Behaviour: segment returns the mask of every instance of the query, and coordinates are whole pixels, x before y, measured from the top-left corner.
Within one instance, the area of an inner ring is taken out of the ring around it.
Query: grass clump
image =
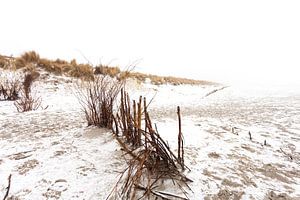
[[[82,107],[83,112],[84,111],[88,126],[92,125],[104,128],[111,128],[113,121],[113,106],[115,102],[120,91],[124,84],[124,82],[113,79],[108,76],[97,76],[92,80],[83,82],[79,85],[77,85],[76,95]]]
[[[8,67],[9,63],[9,62],[8,58],[5,57],[0,55],[0,68],[3,68],[4,69]]]
[[[18,56],[15,60],[15,64],[14,62],[16,69],[18,69],[23,68],[27,66],[29,64],[38,64],[39,60],[40,60],[40,56],[34,51],[31,51],[23,53],[19,58]]]
[[[47,59],[40,59],[38,64],[38,68],[39,67],[47,71],[47,72],[54,73],[56,75],[62,75],[62,70],[61,65],[58,64]]]
[[[52,73],[56,75],[65,75],[73,77],[87,79],[89,80],[94,78],[94,73],[93,68],[91,65],[87,64],[78,64],[74,58],[71,62],[69,62],[61,59],[51,60],[43,58],[40,58],[39,54],[38,54],[34,51],[24,52],[20,57],[13,57],[11,58],[13,65],[14,69],[24,69],[25,72],[32,71],[36,71],[37,68],[43,69],[48,72]],[[9,63],[5,56],[0,56],[0,66],[1,68],[5,68]]]
[[[86,64],[77,64],[79,65],[75,64],[77,65],[72,65],[72,67],[69,72],[67,72],[70,76],[78,78],[83,78],[87,80],[92,80],[94,78],[93,69],[90,65]]]
[[[40,59],[39,53],[38,55],[35,51],[28,51],[30,52],[26,52],[22,54],[20,58],[22,58],[25,62],[30,63],[38,63]]]
[[[94,74],[110,75],[108,76],[112,77],[115,77],[121,73],[121,71],[119,67],[112,67],[101,65],[96,67],[95,66]]]
[[[14,65],[16,69],[20,69],[26,67],[27,62],[26,62],[23,58],[19,57],[15,59]]]
[[[41,101],[42,101],[40,97],[36,97],[36,96],[32,94],[32,86],[34,81],[39,77],[39,73],[37,72],[29,72],[31,73],[26,73],[24,77],[24,81],[23,81],[21,90],[20,97],[14,104],[17,109],[18,112],[27,112],[33,110],[37,110],[41,105]]]

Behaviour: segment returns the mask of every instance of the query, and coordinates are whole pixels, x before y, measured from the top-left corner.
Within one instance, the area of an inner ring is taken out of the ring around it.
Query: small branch
[[[8,178],[8,185],[6,189],[7,189],[6,193],[3,199],[4,200],[6,200],[7,196],[8,197],[10,189],[11,183],[11,175],[12,177],[11,173]]]
[[[282,150],[282,148],[280,148],[281,152],[285,155],[288,156],[292,161],[293,159],[293,158],[291,154],[289,154]]]
[[[226,88],[230,86],[223,86],[223,87],[216,89],[213,90],[205,95],[203,98],[207,97],[213,94]]]
[[[181,127],[181,120],[180,107],[178,106],[177,108],[178,122],[179,131],[178,136],[178,159],[180,162],[180,166],[181,164],[183,171],[184,169],[184,156],[183,139]]]
[[[163,199],[170,200],[172,198],[174,198],[182,200],[190,200],[187,198],[183,197],[173,194],[165,192],[157,191],[153,191],[152,189],[146,188],[140,185],[136,185],[136,188],[142,190],[146,191],[146,192],[148,191],[154,195]]]

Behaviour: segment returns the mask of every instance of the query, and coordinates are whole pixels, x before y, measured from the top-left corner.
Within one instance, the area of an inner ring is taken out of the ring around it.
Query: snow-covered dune
[[[262,199],[266,198],[275,199],[300,199],[300,92],[291,89],[292,92],[276,92],[276,88],[261,88],[231,86],[225,88],[221,85],[199,86],[190,86],[186,85],[178,86],[164,85],[158,86],[147,83],[138,83],[132,80],[126,86],[132,99],[136,99],[141,95],[147,97],[148,101],[153,100],[149,108],[150,114],[157,126],[160,134],[170,145],[175,152],[177,137],[176,106],[181,106],[186,163],[191,170],[184,173],[193,180],[188,191],[190,199]],[[19,114],[11,101],[0,101],[0,195],[4,196],[7,184],[7,177],[12,174],[10,193],[11,199],[105,199],[111,191],[126,163],[122,157],[123,153],[109,130],[92,127],[87,127],[83,113],[75,96],[73,87],[76,80],[64,77],[49,76],[45,79],[38,81],[34,91],[43,98],[43,106],[48,108]]]

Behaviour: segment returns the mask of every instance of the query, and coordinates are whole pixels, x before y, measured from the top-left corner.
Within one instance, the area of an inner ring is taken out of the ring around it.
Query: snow
[[[194,181],[190,185],[192,191],[188,190],[190,199],[222,199],[224,195],[231,199],[263,199],[269,192],[273,191],[277,194],[284,193],[291,197],[300,198],[300,95],[300,91],[294,88],[246,87],[241,85],[228,87],[221,90],[222,85],[199,86],[181,85],[181,86],[163,85],[159,86],[148,83],[139,83],[129,80],[126,87],[132,99],[137,99],[141,95],[147,97],[148,102],[154,97],[149,109],[150,115],[157,125],[159,133],[170,145],[172,149],[176,152],[178,125],[176,111],[177,106],[181,106],[182,116],[182,126],[185,142],[185,161],[190,170],[183,172]],[[121,148],[115,140],[110,130],[88,127],[78,102],[74,94],[75,79],[45,75],[35,84],[34,91],[42,97],[44,109],[22,113],[17,112],[12,102],[0,101],[0,198],[5,194],[7,183],[7,177],[12,173],[12,179],[10,196],[20,199],[105,199],[113,188],[121,172],[126,166]],[[253,139],[249,140],[249,130]],[[207,96],[213,90],[217,91]],[[267,145],[263,145],[266,139]]]

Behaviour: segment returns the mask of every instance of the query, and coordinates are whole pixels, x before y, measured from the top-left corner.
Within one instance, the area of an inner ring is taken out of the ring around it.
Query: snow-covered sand
[[[177,131],[176,106],[181,106],[186,162],[191,170],[184,173],[195,182],[190,184],[189,198],[193,200],[204,199],[262,199],[266,198],[275,199],[300,199],[300,91],[294,90],[281,92],[270,88],[237,87],[233,86],[214,92],[223,87],[219,85],[213,86],[182,86],[139,84],[133,81],[129,81],[126,87],[132,99],[142,95],[147,97],[148,101],[155,96],[150,106],[149,111],[153,121],[157,124],[158,130],[162,137],[167,140],[174,151],[176,150]],[[7,183],[7,177],[12,174],[10,197],[17,199],[105,199],[115,184],[126,163],[122,157],[123,153],[109,130],[86,126],[85,119],[74,93],[73,87],[76,80],[64,77],[56,77],[50,76],[38,81],[35,90],[43,99],[43,106],[48,109],[21,113],[17,112],[12,102],[0,101],[0,198],[5,194]],[[250,130],[252,140],[248,139]]]

